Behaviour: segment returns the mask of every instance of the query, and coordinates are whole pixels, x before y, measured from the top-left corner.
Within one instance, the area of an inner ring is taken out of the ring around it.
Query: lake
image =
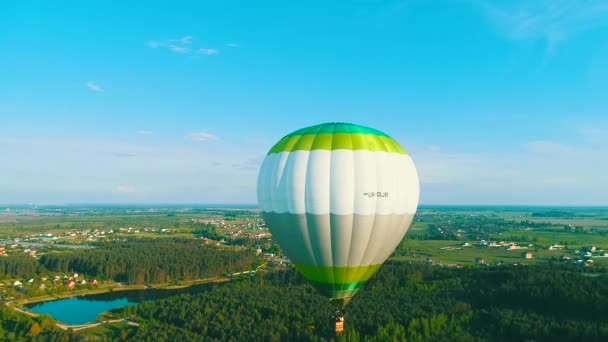
[[[101,313],[130,305],[135,305],[147,301],[151,301],[169,297],[175,295],[187,293],[193,294],[208,290],[219,284],[204,284],[194,285],[187,288],[177,289],[160,289],[116,291],[99,294],[88,295],[30,304],[25,305],[25,308],[33,312],[41,314],[48,314],[57,320],[70,325],[79,325],[94,322]]]

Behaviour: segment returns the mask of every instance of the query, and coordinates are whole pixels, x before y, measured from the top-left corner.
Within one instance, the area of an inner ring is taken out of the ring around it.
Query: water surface
[[[175,295],[186,293],[198,293],[209,289],[218,284],[201,284],[182,289],[164,290],[140,290],[118,291],[99,294],[88,295],[62,299],[25,305],[28,310],[41,314],[48,314],[56,320],[72,325],[79,325],[94,322],[101,313],[129,305],[134,305],[147,301],[151,301],[160,299]]]

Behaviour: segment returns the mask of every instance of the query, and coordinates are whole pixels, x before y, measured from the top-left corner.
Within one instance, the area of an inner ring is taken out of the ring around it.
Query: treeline
[[[227,236],[215,225],[208,223],[200,223],[202,224],[197,224],[193,230],[193,234],[198,237],[204,237],[209,239],[219,241]]]
[[[329,317],[333,310],[333,306],[294,271],[272,273],[217,287],[201,294],[179,296],[124,309],[122,315],[140,318],[141,325],[131,339],[135,341],[222,341],[226,340],[247,341],[257,340],[272,341],[322,341],[333,340],[356,341],[522,341],[604,341],[608,340],[608,295],[608,275],[602,270],[589,275],[575,268],[551,264],[521,267],[469,268],[460,269],[392,262],[384,266],[370,286],[360,292],[346,309],[346,332],[338,338],[334,335]]]
[[[37,317],[32,317],[16,312],[12,309],[2,305],[0,308],[0,340],[3,341],[68,341],[72,340],[74,336],[73,332],[61,330],[57,328],[53,319],[49,315],[44,315]]]
[[[24,253],[13,253],[6,256],[0,257],[0,277],[8,277],[15,278],[31,276],[39,274],[44,270],[44,267],[34,258]]]
[[[199,279],[217,276],[227,273],[252,269],[257,265],[258,261],[252,250],[220,249],[202,245],[200,241],[175,239],[145,239],[120,242],[110,242],[99,244],[97,248],[67,253],[51,253],[43,255],[39,260],[42,265],[55,272],[74,272],[96,277],[134,284],[145,284],[170,282]]]

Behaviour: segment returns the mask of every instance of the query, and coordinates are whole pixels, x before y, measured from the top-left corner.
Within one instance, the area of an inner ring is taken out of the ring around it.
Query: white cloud
[[[133,194],[137,193],[137,192],[134,186],[130,185],[116,185],[112,190],[113,193],[128,194]]]
[[[84,84],[91,90],[97,92],[102,92],[104,91],[102,87],[92,81],[89,81]]]
[[[131,158],[136,156],[136,154],[130,153],[120,152],[116,152],[118,153],[112,153],[112,155],[118,158]]]
[[[258,171],[260,168],[265,157],[264,153],[254,157],[251,157],[247,159],[242,162],[234,163],[232,166],[237,169],[249,171]]]
[[[181,43],[182,44],[191,44],[192,42],[192,36],[189,35],[172,41]]]
[[[224,44],[228,47],[231,47],[236,48],[240,47],[240,44],[233,43]]]
[[[196,59],[199,55],[215,55],[219,54],[219,50],[210,48],[200,48],[192,47],[193,40],[193,36],[190,35],[179,38],[171,39],[160,41],[153,40],[148,42],[148,47],[155,49],[161,48],[180,54],[190,55]]]
[[[551,141],[544,141],[541,140],[537,141],[532,141],[527,143],[528,151],[538,154],[566,154],[570,153],[575,152],[575,148],[565,144],[557,142]]]
[[[153,131],[149,130],[140,130],[136,132],[137,134],[142,135],[152,135],[153,133]]]
[[[171,44],[167,46],[168,49],[174,52],[184,54],[188,53],[192,50],[189,48],[172,44]]]
[[[0,139],[1,160],[11,160],[0,167],[0,203],[112,203],[256,203],[255,191],[257,172],[233,167],[234,163],[241,163],[266,151],[267,145],[246,144],[240,145],[206,142],[195,143],[184,140],[180,141],[159,143],[143,139],[131,143],[119,140],[75,139],[57,136],[45,137],[28,136],[14,137],[2,135]],[[203,144],[212,144],[212,148],[201,148]],[[43,173],[38,165],[44,165]]]
[[[219,54],[219,51],[217,49],[212,49],[202,48],[198,49],[198,51],[199,54],[208,55],[215,55]]]
[[[601,144],[608,147],[608,128],[601,128],[597,127],[595,128],[585,128],[580,130],[580,133],[583,137],[588,143],[593,144],[599,145]]]
[[[220,141],[219,137],[215,135],[209,133],[203,132],[193,132],[195,133],[191,133],[186,136],[186,139],[194,141]]]
[[[608,18],[608,4],[601,1],[582,2],[563,0],[540,0],[538,1],[513,1],[494,3],[483,1],[474,1],[488,19],[505,35],[510,39],[517,40],[544,40],[549,50],[553,49],[561,42],[576,34],[601,25],[605,25]]]

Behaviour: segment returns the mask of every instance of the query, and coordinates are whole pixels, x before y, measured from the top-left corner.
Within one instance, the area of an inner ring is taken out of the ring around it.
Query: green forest
[[[381,270],[369,287],[360,292],[346,309],[346,333],[336,337],[329,319],[335,308],[293,271],[274,272],[216,287],[210,291],[195,295],[181,295],[125,308],[119,314],[141,321],[141,327],[130,332],[129,339],[135,341],[330,341],[536,341],[608,341],[608,288],[607,275],[603,269],[583,272],[580,268],[548,263],[543,265],[521,267],[472,267],[459,269],[389,261]]]
[[[56,272],[75,272],[131,284],[148,284],[192,280],[218,276],[228,272],[248,270],[255,268],[259,262],[255,256],[255,252],[251,250],[219,249],[202,245],[199,241],[182,239],[143,239],[117,242],[108,242],[98,244],[97,248],[66,253],[49,253],[42,256],[39,261],[46,269]]]

